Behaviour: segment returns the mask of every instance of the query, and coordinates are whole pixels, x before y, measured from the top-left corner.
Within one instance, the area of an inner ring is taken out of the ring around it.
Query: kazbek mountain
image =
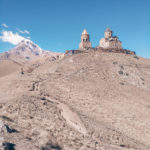
[[[56,57],[60,55],[60,53],[50,52],[51,51],[46,51],[42,49],[37,45],[30,40],[26,39],[22,41],[17,45],[17,46],[10,50],[1,54],[0,55],[0,60],[13,60],[21,63],[34,61],[40,58],[43,58],[50,57],[51,60],[56,59]]]

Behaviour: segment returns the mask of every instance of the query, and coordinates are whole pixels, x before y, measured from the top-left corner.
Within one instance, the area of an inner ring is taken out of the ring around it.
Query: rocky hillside
[[[150,60],[131,55],[116,53],[105,53],[98,51],[87,51],[87,53],[82,53],[74,55],[65,56],[63,59],[45,63],[41,65],[31,73],[26,73],[23,75],[16,72],[10,75],[1,77],[0,80],[1,85],[0,88],[0,148],[12,148],[18,150],[88,150],[150,150],[150,64]]]

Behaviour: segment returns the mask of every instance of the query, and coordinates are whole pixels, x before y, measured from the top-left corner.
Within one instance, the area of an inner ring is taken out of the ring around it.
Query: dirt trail
[[[52,102],[56,103],[57,107],[61,110],[61,114],[68,124],[72,127],[78,131],[83,134],[86,134],[86,129],[84,125],[77,114],[70,109],[67,105],[62,103],[58,101],[48,97],[43,97],[46,99],[51,102]],[[32,84],[32,88],[31,91],[38,92],[40,93],[40,87],[41,83],[44,83],[42,82],[47,80],[45,79],[40,79],[42,80],[37,81]]]
[[[87,134],[85,133],[87,132],[85,127],[84,125],[77,114],[70,109],[67,105],[62,103],[58,101],[48,97],[43,97],[46,99],[51,102],[52,102],[56,103],[57,107],[61,110],[61,114],[68,124],[79,132],[83,134]],[[38,81],[37,81],[32,84],[32,89],[30,90],[36,92],[40,93],[40,87],[41,83],[44,83],[42,82],[47,80],[46,79],[42,79]]]
[[[87,132],[85,127],[84,125],[77,114],[70,109],[67,105],[57,101],[48,97],[45,97],[46,99],[57,104],[57,107],[61,110],[61,114],[64,118],[68,124],[78,131],[83,134],[87,134],[85,133]]]

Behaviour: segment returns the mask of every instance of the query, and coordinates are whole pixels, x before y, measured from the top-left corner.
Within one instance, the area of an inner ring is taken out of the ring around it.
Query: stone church
[[[101,39],[98,46],[96,47],[92,47],[91,44],[90,40],[90,36],[87,31],[88,30],[84,29],[81,35],[81,41],[79,45],[79,49],[75,50],[66,50],[65,55],[71,55],[75,54],[82,53],[86,52],[86,50],[91,51],[95,51],[108,52],[117,53],[121,53],[133,55],[137,54],[133,51],[125,49],[122,48],[122,43],[118,38],[117,36],[113,36],[113,31],[111,29],[107,28],[104,33],[104,38]]]
[[[104,38],[101,39],[99,43],[99,46],[97,47],[101,47],[107,49],[112,49],[110,48],[115,49],[122,49],[122,44],[120,40],[119,40],[117,36],[113,36],[113,31],[111,29],[107,28],[104,33]],[[85,50],[89,48],[91,48],[90,36],[89,35],[86,29],[84,29],[81,35],[81,41],[79,45],[79,49],[81,50]]]
[[[107,28],[104,34],[104,38],[101,39],[99,43],[99,47],[106,48],[118,49],[122,49],[122,44],[120,40],[119,40],[117,36],[113,36],[113,31],[111,29]]]
[[[87,31],[85,30],[87,29],[84,29],[81,36],[81,41],[79,45],[79,49],[86,49],[91,47],[90,37]]]

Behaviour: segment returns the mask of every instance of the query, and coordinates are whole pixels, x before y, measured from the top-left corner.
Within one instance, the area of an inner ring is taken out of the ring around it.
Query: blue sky
[[[150,0],[0,0],[0,52],[6,51],[14,47],[17,42],[15,38],[18,40],[24,37],[29,38],[43,49],[48,50],[62,52],[69,49],[77,49],[80,41],[80,36],[84,28],[86,28],[90,35],[93,48],[99,44],[99,40],[103,37],[104,31],[108,26],[114,31],[114,35],[118,36],[122,42],[125,49],[130,49],[134,51],[139,55],[143,57],[150,58]],[[2,40],[2,36],[5,35],[10,40]],[[12,44],[11,38],[13,38],[13,44]]]

